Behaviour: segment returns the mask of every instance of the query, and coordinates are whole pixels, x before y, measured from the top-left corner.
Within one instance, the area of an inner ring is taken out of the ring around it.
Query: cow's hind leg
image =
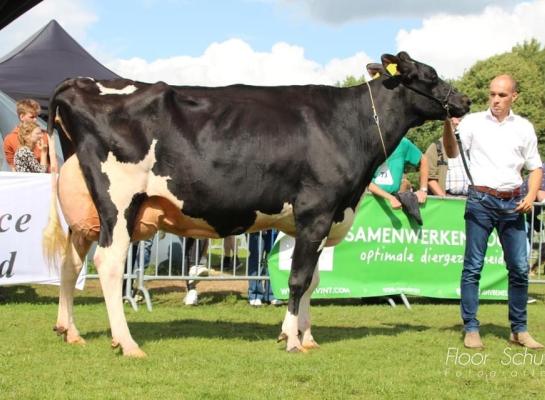
[[[74,291],[76,282],[83,265],[84,258],[89,249],[91,242],[87,240],[82,236],[71,232],[68,239],[66,253],[61,265],[61,271],[58,315],[56,324],[54,329],[59,335],[63,335],[66,342],[72,344],[85,344],[84,339],[80,335],[75,325],[73,314],[73,309]]]
[[[132,337],[129,330],[124,312],[122,298],[122,281],[128,248],[130,243],[129,236],[125,228],[119,223],[115,225],[113,232],[113,244],[108,247],[104,247],[98,246],[94,258],[106,304],[111,329],[112,339],[112,347],[122,346],[123,355],[133,357],[145,357],[146,355],[139,347]]]
[[[310,331],[310,295],[317,282],[317,275],[314,271],[326,237],[331,225],[331,219],[325,215],[314,217],[310,223],[308,214],[304,219],[307,223],[299,225],[292,261],[292,265],[289,280],[290,296],[289,294],[288,309],[282,327],[281,338],[287,338],[287,352],[306,351],[299,338],[299,330],[303,327],[303,341],[309,347],[316,347]]]

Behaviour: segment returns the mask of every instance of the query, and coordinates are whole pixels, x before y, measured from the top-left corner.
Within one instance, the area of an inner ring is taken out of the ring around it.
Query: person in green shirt
[[[402,181],[404,171],[407,163],[419,168],[419,179],[420,187],[416,194],[419,203],[424,204],[427,198],[428,164],[426,156],[407,138],[403,138],[399,145],[383,164],[376,171],[373,179],[368,188],[370,192],[389,201],[392,208],[397,209],[401,208],[402,203],[393,195],[399,191]]]

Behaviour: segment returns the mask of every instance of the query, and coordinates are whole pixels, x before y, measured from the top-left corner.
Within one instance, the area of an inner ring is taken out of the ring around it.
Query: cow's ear
[[[385,70],[382,64],[376,63],[370,63],[366,65],[366,69],[371,79],[375,79],[384,74]]]
[[[397,65],[399,62],[399,57],[395,56],[391,54],[383,54],[380,58],[381,62],[382,60],[382,65],[388,74],[393,76],[394,75],[399,75],[399,73],[397,69]]]
[[[381,57],[382,64],[384,68],[384,70],[388,72],[391,75],[398,75],[399,73],[397,67],[400,61],[400,59],[396,56],[389,54],[383,54]]]
[[[415,79],[418,75],[418,71],[414,60],[410,57],[408,53],[402,51],[398,53],[397,58],[399,60],[397,65],[399,74],[402,76],[403,80],[409,82]]]

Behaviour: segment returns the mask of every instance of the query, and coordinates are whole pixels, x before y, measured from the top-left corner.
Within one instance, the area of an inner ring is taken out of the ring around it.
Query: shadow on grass
[[[489,323],[480,325],[479,332],[484,341],[486,338],[495,337],[499,339],[503,339],[507,340],[509,336],[510,330],[508,320],[505,325],[500,325]],[[452,331],[459,332],[461,340],[462,342],[464,334],[463,328],[463,323],[458,324],[443,328],[439,330],[446,331]]]
[[[142,345],[147,342],[168,339],[193,338],[218,339],[236,339],[250,341],[274,340],[280,335],[281,322],[274,324],[242,322],[212,321],[189,319],[160,322],[133,322],[129,324],[132,336]],[[338,327],[318,325],[313,326],[313,334],[321,344],[378,335],[387,336],[395,336],[403,332],[411,331],[421,332],[431,328],[421,325],[399,324],[390,324],[379,327]],[[83,336],[86,339],[101,337],[111,334],[107,330],[85,332]]]
[[[26,303],[39,305],[58,304],[59,301],[58,288],[56,293],[46,294],[46,295],[38,293],[34,287],[28,286],[4,286],[0,288],[0,304],[5,303],[24,304]],[[90,296],[78,295],[78,290],[76,290],[74,304],[95,304],[104,303],[103,295],[97,296]]]

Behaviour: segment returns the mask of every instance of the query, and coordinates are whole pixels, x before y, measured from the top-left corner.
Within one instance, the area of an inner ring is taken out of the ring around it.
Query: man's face
[[[21,114],[20,115],[19,117],[21,122],[30,121],[36,121],[37,119],[37,114],[33,112],[29,112]]]
[[[489,101],[489,106],[493,115],[500,121],[501,121],[508,116],[512,103],[517,97],[517,92],[514,91],[514,82],[509,77],[501,76],[494,79],[490,84]]]

